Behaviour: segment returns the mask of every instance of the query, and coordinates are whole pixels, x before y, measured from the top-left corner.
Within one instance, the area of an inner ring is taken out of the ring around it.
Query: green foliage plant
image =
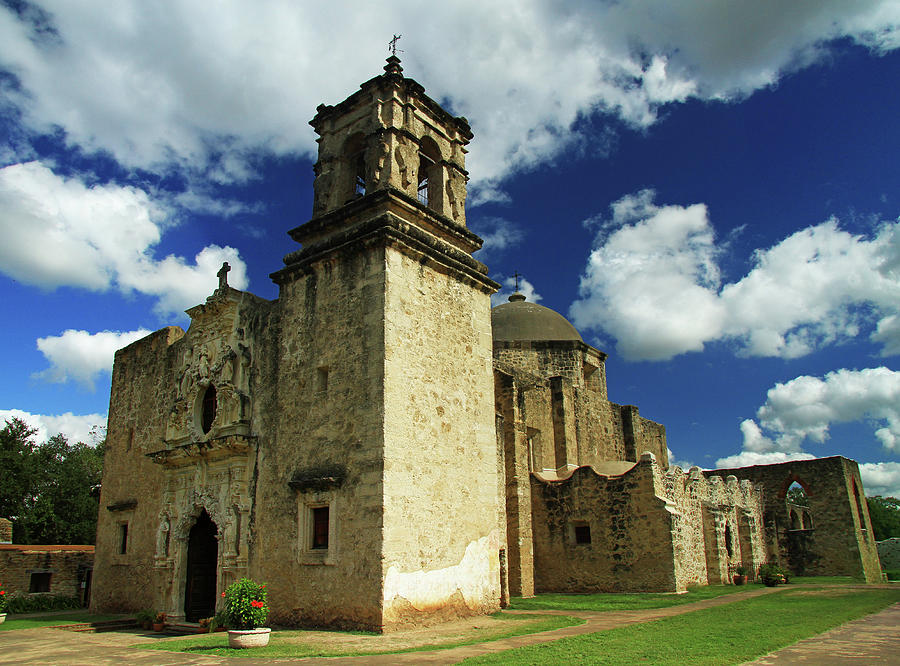
[[[783,569],[777,565],[773,564],[761,564],[758,570],[758,581],[769,587],[773,587],[780,584],[784,584],[789,582],[789,574]]]
[[[868,510],[871,522],[875,540],[879,541],[894,537],[900,537],[900,500],[893,497],[874,496],[866,498]]]
[[[28,595],[18,591],[14,593],[3,595],[7,598],[8,612],[12,614],[18,614],[77,609],[82,607],[81,601],[78,597],[59,594],[42,594]]]
[[[0,614],[7,612],[8,601],[7,596],[7,592],[3,587],[2,583],[0,583]]]
[[[226,615],[227,626],[231,629],[249,630],[264,626],[268,617],[269,609],[267,601],[267,592],[265,584],[259,584],[246,577],[229,586],[223,594],[225,601],[224,611]]]

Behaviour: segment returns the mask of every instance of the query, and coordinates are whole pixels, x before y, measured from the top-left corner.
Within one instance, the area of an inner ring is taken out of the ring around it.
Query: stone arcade
[[[403,73],[398,58],[390,56],[384,71],[337,106],[319,106],[311,123],[319,137],[312,219],[289,233],[303,247],[285,256],[284,267],[271,275],[281,291],[271,302],[227,286],[227,263],[219,274],[219,286],[206,302],[189,310],[190,328],[163,328],[115,354],[91,609],[101,611],[155,608],[191,620],[213,614],[222,589],[244,575],[269,583],[272,622],[380,629],[496,611],[509,597],[547,590],[678,591],[692,583],[727,582],[736,565],[799,557],[791,549],[802,540],[800,563],[812,572],[880,576],[856,463],[842,458],[727,471],[669,470],[664,427],[607,398],[604,353],[588,345],[563,317],[518,295],[491,311],[489,296],[499,288],[472,254],[482,241],[465,227],[465,146],[472,137],[468,123],[447,113]],[[784,492],[797,479],[808,489],[811,526],[793,525]]]

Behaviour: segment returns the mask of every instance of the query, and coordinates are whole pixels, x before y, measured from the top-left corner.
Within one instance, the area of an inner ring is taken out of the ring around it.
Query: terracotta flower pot
[[[162,632],[165,628],[166,625],[163,623],[153,623],[153,630],[157,632]]]
[[[229,647],[234,648],[242,648],[261,647],[268,644],[271,628],[257,628],[246,630],[236,630],[228,629],[228,635]]]
[[[743,585],[747,583],[748,577],[745,575],[738,575],[736,573],[733,577],[733,583],[736,585]]]

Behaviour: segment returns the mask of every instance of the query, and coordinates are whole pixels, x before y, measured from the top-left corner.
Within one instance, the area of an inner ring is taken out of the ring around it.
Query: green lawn
[[[7,615],[6,621],[0,625],[0,631],[4,631],[22,629],[94,622],[120,619],[128,616],[116,615],[94,615],[86,611],[78,613],[49,613],[38,616],[17,619],[11,615]]]
[[[625,594],[602,593],[592,594],[543,594],[530,598],[512,598],[510,608],[516,610],[620,611],[665,608],[741,592],[750,589],[758,589],[755,585],[743,586],[723,585],[692,587],[684,594],[659,594],[655,593]]]
[[[650,622],[506,651],[465,661],[472,664],[520,664],[553,663],[630,664],[641,662],[666,665],[715,665],[738,664],[822,632],[846,622],[880,610],[900,600],[900,590],[819,588],[805,586],[800,588],[786,588],[778,593],[738,601],[734,603]]]
[[[371,648],[338,647],[333,644],[305,640],[304,635],[312,632],[296,631],[278,631],[271,634],[269,646],[261,648],[255,648],[251,651],[227,648],[227,636],[223,633],[214,633],[183,639],[166,639],[154,644],[134,645],[138,648],[226,656],[264,658],[290,657],[292,658],[348,656],[438,650],[556,629],[583,623],[581,619],[565,616],[509,615],[497,614],[492,617],[507,626],[471,631],[467,638],[400,649],[378,648],[373,643]],[[359,636],[361,632],[328,632],[335,636],[350,634]],[[364,645],[364,642],[357,642],[353,645]]]

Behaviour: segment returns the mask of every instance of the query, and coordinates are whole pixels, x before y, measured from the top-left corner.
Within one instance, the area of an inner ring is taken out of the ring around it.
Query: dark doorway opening
[[[188,621],[195,622],[202,618],[209,617],[215,614],[216,596],[216,578],[218,543],[216,536],[218,528],[204,509],[189,532],[185,596],[185,616]]]

